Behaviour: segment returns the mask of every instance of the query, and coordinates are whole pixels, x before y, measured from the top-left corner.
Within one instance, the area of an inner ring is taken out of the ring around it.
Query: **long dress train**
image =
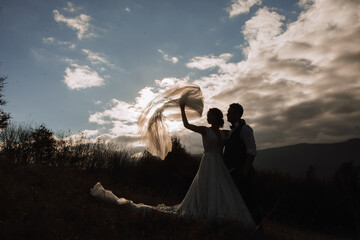
[[[204,154],[202,158],[198,171],[185,197],[180,205],[179,210],[180,212],[191,215],[198,219],[206,218],[207,219],[223,218],[234,219],[241,221],[245,227],[254,227],[255,225],[254,221],[237,188],[223,160],[222,154],[222,150],[226,139],[224,130],[220,132],[220,140],[212,128],[207,128],[206,133],[203,137]]]
[[[197,173],[184,199],[179,205],[171,206],[166,206],[162,204],[155,206],[151,206],[143,204],[136,204],[131,201],[124,198],[119,198],[110,191],[103,188],[99,182],[91,189],[91,195],[119,204],[128,204],[138,210],[142,211],[153,210],[173,213],[181,215],[189,215],[196,219],[219,219],[223,218],[236,220],[240,221],[243,226],[250,229],[255,228],[255,223],[229,172],[223,161],[222,152],[226,137],[225,131],[220,131],[220,137],[210,128],[206,128],[206,132],[203,136],[204,153]]]

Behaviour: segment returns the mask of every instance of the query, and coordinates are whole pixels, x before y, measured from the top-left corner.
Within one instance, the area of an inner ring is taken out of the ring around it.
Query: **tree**
[[[56,141],[54,135],[52,131],[48,129],[42,124],[33,131],[32,134],[33,141],[32,146],[34,154],[34,161],[39,163],[43,163],[51,164],[55,150],[56,146]]]
[[[0,129],[1,129],[5,128],[8,124],[10,118],[10,114],[3,111],[5,110],[1,109],[0,110]],[[3,92],[5,83],[6,77],[2,76],[0,78],[0,106],[5,106],[7,102],[2,98],[4,97],[2,93]]]

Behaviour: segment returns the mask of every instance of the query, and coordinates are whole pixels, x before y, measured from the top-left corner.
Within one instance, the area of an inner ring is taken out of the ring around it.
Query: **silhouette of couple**
[[[222,218],[238,220],[242,224],[244,228],[255,229],[256,224],[250,210],[253,204],[252,193],[252,183],[254,174],[253,161],[256,154],[256,146],[252,128],[246,124],[242,117],[243,113],[243,109],[241,105],[236,103],[231,104],[227,113],[227,119],[232,125],[231,130],[219,130],[224,126],[223,114],[218,108],[211,108],[207,114],[207,121],[211,127],[197,126],[189,123],[185,111],[185,103],[180,100],[179,104],[184,127],[202,135],[204,151],[197,173],[186,195],[180,204],[173,206],[165,206],[161,204],[157,206],[151,206],[143,204],[137,204],[124,198],[119,198],[110,191],[104,189],[99,182],[91,189],[91,194],[96,197],[111,201],[117,204],[129,204],[138,210],[145,211],[152,210],[168,212],[184,215],[189,215],[196,219],[218,219]]]
[[[180,103],[181,113],[184,127],[190,130],[201,134],[203,142],[204,152],[198,171],[186,195],[179,208],[180,212],[191,215],[196,218],[228,218],[240,220],[245,227],[254,227],[255,223],[251,214],[248,208],[253,206],[252,192],[252,186],[254,174],[253,162],[256,154],[256,145],[252,128],[242,118],[243,112],[243,108],[240,104],[236,103],[231,104],[227,113],[227,119],[231,124],[231,131],[227,130],[220,130],[223,126],[224,122],[222,112],[216,108],[211,108],[207,114],[207,121],[211,126],[209,127],[193,125],[188,122],[185,111],[185,104]]]

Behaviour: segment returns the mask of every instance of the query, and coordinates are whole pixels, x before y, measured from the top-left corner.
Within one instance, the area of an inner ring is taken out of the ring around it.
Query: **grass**
[[[133,180],[123,181],[114,181],[112,174],[104,170],[81,171],[77,169],[69,168],[41,167],[17,165],[1,158],[0,173],[0,188],[2,192],[0,200],[0,239],[241,239],[246,239],[247,233],[243,231],[236,222],[226,221],[197,221],[187,218],[176,217],[161,213],[152,213],[142,214],[134,211],[125,206],[119,206],[90,197],[89,190],[97,181],[101,181],[106,188],[110,189],[118,196],[153,205],[164,203],[169,205],[177,203],[182,200],[180,196],[170,196],[166,194],[160,196],[146,187],[139,185],[128,185]],[[264,236],[254,236],[250,239],[350,239],[350,236],[344,237],[321,233],[296,227],[267,218],[264,222]]]
[[[136,202],[144,202],[148,204],[155,204],[163,202],[156,194],[142,194],[142,187],[132,186],[122,183],[114,183],[107,171],[81,171],[74,169],[62,169],[50,167],[17,166],[7,162],[2,158],[0,172],[0,186],[2,190],[0,209],[0,239],[146,239],[232,239],[243,235],[244,233],[235,222],[197,222],[188,218],[177,217],[161,213],[151,213],[143,214],[133,211],[125,206],[115,205],[90,197],[89,190],[97,181],[102,180],[103,184],[111,189],[118,195],[132,199]],[[176,200],[169,198],[165,203],[171,204]]]
[[[137,203],[174,205],[182,201],[190,185],[200,162],[188,154],[175,138],[173,150],[163,162],[147,154],[136,162],[130,159],[130,153],[125,150],[116,151],[101,143],[93,144],[59,142],[51,140],[47,142],[46,137],[52,138],[51,132],[42,126],[38,129],[19,129],[0,133],[2,140],[5,144],[0,154],[0,239],[320,239],[359,239],[360,188],[356,179],[359,168],[349,163],[344,165],[334,174],[334,178],[321,181],[309,173],[306,179],[295,178],[279,173],[258,171],[255,183],[256,206],[263,222],[264,235],[252,235],[242,230],[238,223],[233,221],[196,221],[192,219],[156,212],[151,212],[144,214],[134,211],[125,206],[114,205],[91,197],[89,190],[99,180],[105,188],[111,190],[118,196],[130,199]]]

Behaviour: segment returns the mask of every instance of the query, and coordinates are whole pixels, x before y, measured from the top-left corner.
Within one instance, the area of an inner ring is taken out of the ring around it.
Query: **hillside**
[[[173,205],[179,203],[184,197],[198,169],[199,162],[185,150],[178,139],[174,138],[172,149],[163,162],[145,151],[143,156],[135,161],[126,149],[118,150],[112,146],[101,143],[69,142],[55,139],[51,131],[42,126],[35,128],[25,128],[12,126],[4,130],[0,136],[4,143],[0,156],[0,187],[3,193],[0,197],[0,239],[245,239],[247,234],[240,229],[237,223],[229,221],[197,221],[184,217],[170,216],[159,213],[149,214],[139,214],[125,207],[118,207],[90,197],[89,189],[100,180],[104,187],[113,191],[116,195],[130,199],[136,203]],[[319,181],[311,175],[305,179],[295,178],[274,172],[258,170],[254,180],[254,203],[257,207],[253,214],[262,219],[264,234],[255,239],[310,239],[341,239],[359,236],[359,212],[360,186],[357,180],[359,168],[350,164],[340,170],[332,181]],[[359,143],[358,139],[342,143],[322,146],[304,144],[260,151],[256,164],[263,162],[262,154],[269,159],[264,162],[275,168],[277,163],[282,167],[280,159],[293,159],[293,162],[285,162],[291,167],[302,154],[306,153],[318,160],[327,154],[332,154],[336,157],[331,148],[354,156]]]
[[[320,177],[327,177],[332,176],[342,163],[348,162],[352,162],[356,165],[360,165],[360,139],[352,139],[344,142],[328,144],[302,144],[259,150],[255,162],[255,167],[259,169],[279,171],[282,172],[287,173],[293,176],[304,176],[309,166],[312,165],[316,170],[315,174]]]

